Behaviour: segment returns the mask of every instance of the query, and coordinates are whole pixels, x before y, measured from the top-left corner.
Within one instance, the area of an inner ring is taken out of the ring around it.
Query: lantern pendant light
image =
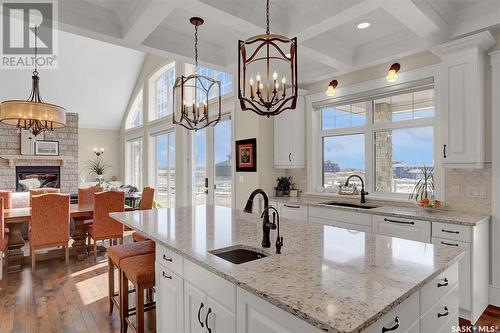
[[[198,130],[208,126],[217,124],[221,117],[221,93],[220,82],[210,77],[198,74],[198,27],[204,23],[204,19],[197,17],[191,17],[190,22],[195,26],[195,62],[194,73],[188,76],[182,75],[176,79],[173,89],[173,104],[174,106],[173,123],[184,127],[189,130]],[[209,106],[209,99],[211,102]]]
[[[54,104],[44,103],[40,95],[39,82],[39,73],[37,69],[37,41],[38,37],[37,32],[37,27],[35,27],[35,39],[34,60],[35,66],[32,77],[32,89],[29,97],[27,101],[19,100],[11,100],[3,101],[0,105],[0,122],[10,125],[16,126],[19,130],[24,129],[29,130],[35,136],[45,131],[51,131],[57,128],[62,128],[66,126],[66,113],[64,108]]]
[[[250,110],[260,115],[269,117],[277,115],[284,111],[296,108],[298,90],[297,83],[297,38],[290,38],[280,35],[270,33],[269,14],[269,0],[267,0],[266,13],[266,34],[254,36],[244,41],[240,40],[238,48],[239,52],[238,69],[238,96],[242,111]]]

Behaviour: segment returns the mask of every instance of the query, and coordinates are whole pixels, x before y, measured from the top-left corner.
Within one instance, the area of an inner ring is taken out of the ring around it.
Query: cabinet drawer
[[[353,224],[349,223],[336,221],[332,220],[321,219],[312,217],[309,217],[309,222],[322,224],[326,225],[330,225],[336,227],[345,229],[350,230],[363,232],[367,233],[371,233],[371,226]]]
[[[451,316],[457,316],[459,307],[458,303],[459,297],[458,286],[456,286],[434,304],[434,306],[421,316],[420,322],[421,332],[440,332],[443,326],[449,323]]]
[[[387,329],[394,328],[390,333],[402,333],[414,330],[415,326],[415,322],[419,320],[419,293],[417,292],[410,297],[376,322],[367,328],[366,333],[378,333],[383,332],[384,327]],[[432,330],[430,331],[421,331],[424,332],[433,332]]]
[[[400,218],[381,216],[373,216],[372,218],[375,228],[375,233],[388,236],[429,243],[431,240],[431,226],[430,222]]]
[[[156,262],[159,264],[172,271],[181,277],[183,276],[183,257],[162,245],[156,242]]]
[[[371,229],[372,216],[368,214],[365,214],[343,210],[328,208],[317,207],[311,206],[309,209],[309,217],[314,217],[322,219],[331,220],[353,224],[369,226]]]
[[[232,312],[236,311],[235,305],[236,299],[236,287],[234,284],[188,260],[184,260],[184,278],[185,280],[201,290],[208,296]]]
[[[299,205],[287,203],[281,203],[280,206],[280,218],[284,218],[294,220],[303,221],[307,221],[307,206],[305,205]]]
[[[425,285],[421,290],[420,312],[424,313],[431,308],[434,303],[457,285],[458,279],[458,263],[449,268],[444,272],[440,274],[436,277],[430,282]]]
[[[465,242],[472,242],[472,227],[460,225],[442,223],[436,222],[432,222],[432,237],[435,237],[460,241]]]

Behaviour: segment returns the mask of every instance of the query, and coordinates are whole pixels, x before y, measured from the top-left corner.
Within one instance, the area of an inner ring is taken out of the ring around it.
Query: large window
[[[370,190],[379,193],[394,193],[409,194],[418,180],[424,166],[432,169],[434,165],[434,143],[433,139],[434,117],[434,90],[431,86],[374,98],[354,103],[344,103],[323,108],[321,114],[322,166],[322,184],[324,188],[334,191],[352,174],[358,174],[364,178]]]
[[[128,140],[126,143],[126,180],[127,184],[132,185],[136,187],[141,191],[143,186],[142,180],[143,174],[143,138],[135,138],[137,139]]]
[[[133,103],[127,118],[125,129],[129,129],[137,127],[142,126],[143,122],[143,91],[141,90],[136,97]]]
[[[205,76],[213,78],[220,81],[221,92],[221,96],[230,95],[233,93],[233,76],[229,73],[218,71],[205,67],[199,66],[198,73]],[[194,66],[190,64],[186,64],[185,67],[186,73],[192,73],[194,70]],[[209,94],[209,99],[215,98],[216,94],[216,90],[212,90],[210,96]],[[202,101],[197,101],[200,102]]]
[[[154,139],[155,172],[154,176],[155,176],[156,199],[161,203],[163,207],[175,207],[175,132],[169,132],[158,134],[153,137]]]
[[[175,83],[175,63],[173,62],[163,67],[155,74],[151,77],[149,85],[150,89],[150,120],[157,120],[173,113],[173,105],[172,101],[173,95],[173,87]]]

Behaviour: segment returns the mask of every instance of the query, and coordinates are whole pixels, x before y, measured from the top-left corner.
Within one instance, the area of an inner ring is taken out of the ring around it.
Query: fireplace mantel
[[[55,161],[59,162],[60,166],[64,167],[65,162],[68,160],[76,159],[75,157],[71,156],[50,156],[30,155],[0,155],[0,158],[8,161],[10,167],[14,167],[16,161],[36,160],[51,161]]]

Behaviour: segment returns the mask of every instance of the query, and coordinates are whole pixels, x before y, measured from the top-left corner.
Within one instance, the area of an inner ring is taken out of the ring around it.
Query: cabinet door
[[[207,304],[208,306],[207,313],[205,317],[205,325],[208,333],[231,333],[235,332],[236,328],[236,317],[234,313],[213,299],[207,296]]]
[[[379,234],[399,238],[424,242],[429,243],[431,238],[431,227],[430,222],[398,218],[377,216],[373,216],[373,220],[376,225],[376,233]]]
[[[295,110],[289,110],[284,112],[291,112],[291,122],[289,132],[290,136],[289,136],[291,144],[291,153],[290,158],[292,167],[297,168],[305,167],[305,147],[306,143],[305,130],[306,123],[305,114],[305,99],[302,95],[297,98],[297,106]]]
[[[157,263],[156,266],[156,302],[157,322],[158,332],[171,333],[175,333],[184,331],[184,323],[183,292],[183,280],[172,272],[164,268]]]
[[[185,328],[184,332],[189,333],[206,333],[205,323],[204,321],[206,314],[207,308],[207,302],[205,294],[187,282],[184,282],[184,304]]]
[[[291,130],[291,115],[289,111],[286,111],[274,117],[274,164],[277,166],[288,166],[292,164],[291,156],[292,144],[290,140]]]

